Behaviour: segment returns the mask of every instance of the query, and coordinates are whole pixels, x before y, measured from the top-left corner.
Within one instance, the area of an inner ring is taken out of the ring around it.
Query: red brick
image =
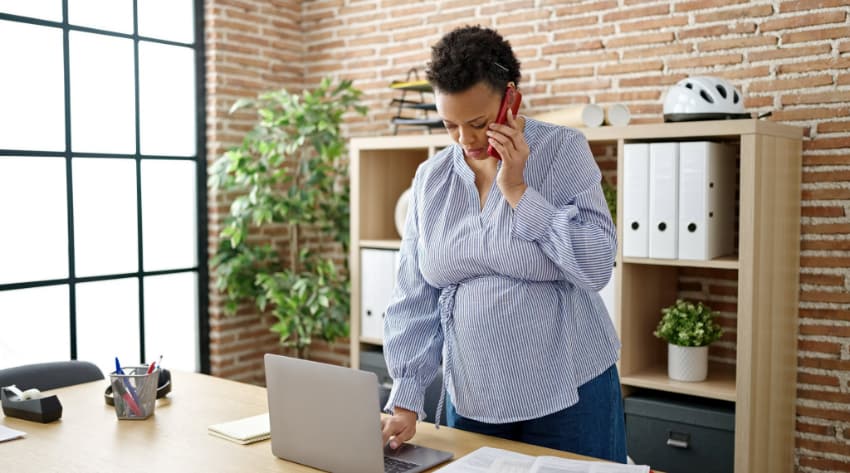
[[[587,12],[597,13],[618,8],[618,2],[615,0],[608,0],[589,3],[568,5],[564,6],[565,2],[562,0],[545,0],[543,5],[550,4],[555,6],[555,16],[558,17],[571,16]]]
[[[850,266],[850,258],[846,257],[823,257],[801,256],[801,267],[830,268],[842,268]],[[803,234],[816,233],[821,233],[825,234],[834,233],[849,233],[850,228],[846,228],[839,224],[829,224],[825,225],[808,225],[803,227]],[[826,227],[824,228],[808,228],[806,227]]]
[[[554,20],[542,21],[539,27],[541,31],[556,31],[574,28],[580,26],[587,26],[599,23],[598,17],[593,16],[585,16],[581,17],[569,17],[563,18],[559,17]]]
[[[743,54],[727,54],[725,55],[700,55],[696,57],[681,59],[668,60],[668,67],[671,69],[689,69],[703,67],[724,65],[739,64],[743,61]]]
[[[841,344],[839,343],[804,340],[798,340],[798,351],[816,352],[833,356],[837,358],[841,352]],[[817,333],[817,335],[824,335],[821,333]],[[805,333],[807,336],[810,333]],[[804,334],[802,331],[801,334]]]
[[[850,121],[835,121],[833,122],[822,122],[818,124],[817,129],[818,133],[828,133],[843,132],[850,131]]]
[[[842,39],[850,36],[850,27],[846,26],[841,27],[820,29],[816,30],[809,30],[784,34],[782,36],[782,44],[789,44],[799,42],[815,41],[833,39]]]
[[[653,61],[646,61],[630,63],[608,64],[599,66],[598,74],[605,75],[652,71],[659,71],[663,69],[663,62],[659,60]]]
[[[833,84],[832,74],[820,74],[790,79],[776,79],[761,81],[754,81],[750,86],[748,90],[751,92],[758,92],[784,90],[813,88]]]
[[[824,171],[822,172],[804,172],[802,176],[803,182],[821,182],[850,181],[850,171]]]
[[[632,78],[625,78],[619,79],[619,82],[622,87],[659,86],[664,86],[664,87],[675,84],[681,80],[687,77],[687,74],[675,74],[671,75],[651,75]]]
[[[779,11],[783,13],[795,11],[807,11],[830,8],[850,5],[850,1],[846,0],[793,0],[791,1],[784,1],[780,3]]]
[[[850,303],[850,293],[846,292],[822,291],[802,291],[800,295],[800,301],[811,302],[845,303]]]
[[[802,358],[803,357],[797,359],[800,367],[814,368],[824,370],[850,371],[850,360],[841,360],[821,358]],[[846,413],[846,414],[850,420],[850,409]]]
[[[548,57],[554,55],[583,51],[597,50],[603,48],[602,42],[599,40],[590,40],[588,41],[580,41],[562,42],[543,47],[542,50],[543,55]],[[612,54],[616,56],[616,52]]]
[[[850,472],[850,461],[835,459],[816,457],[812,457],[801,454],[799,457],[799,463],[801,467],[810,468],[814,468],[815,470],[839,473],[844,472]],[[846,445],[843,453],[846,453],[847,449]]]
[[[773,7],[770,5],[758,5],[750,7],[738,9],[713,9],[712,13],[697,14],[695,18],[697,23],[706,23],[718,21],[725,21],[751,17],[764,17],[773,14]]]
[[[622,52],[622,56],[624,60],[643,58],[653,58],[664,57],[674,55],[681,55],[695,51],[695,45],[688,43],[680,43],[671,45],[655,46],[638,49],[628,49]]]
[[[792,110],[777,110],[773,112],[772,119],[779,121],[796,121],[818,119],[829,119],[850,116],[850,108],[837,108],[817,107],[815,108],[796,108]]]
[[[579,39],[584,40],[591,38],[597,38],[610,35],[614,33],[615,29],[613,25],[603,25],[587,28],[578,28],[571,30],[573,31],[559,32],[554,34],[554,42],[556,43],[565,40]]]
[[[777,71],[779,74],[794,73],[808,73],[816,71],[829,69],[844,70],[850,68],[850,57],[839,57],[837,58],[817,59],[817,60],[797,62],[788,64],[779,64]]]
[[[760,27],[760,31],[764,32],[791,29],[795,29],[818,25],[833,23],[843,23],[846,18],[846,12],[831,11],[829,12],[821,12],[799,15],[791,17],[782,17],[772,20],[767,20],[761,23]]]
[[[674,11],[679,12],[687,12],[699,10],[711,10],[725,6],[745,3],[749,0],[698,0],[694,1],[689,1],[675,4]]]
[[[606,47],[612,48],[637,45],[659,43],[668,43],[674,41],[674,34],[671,32],[659,32],[661,33],[644,34],[629,36],[620,36],[610,39],[604,41]]]
[[[850,421],[850,410],[845,409],[843,410],[828,409],[798,405],[796,409],[798,417],[811,417],[829,420],[832,421],[842,421],[846,422]]]
[[[764,36],[757,36],[738,38],[714,40],[703,41],[698,44],[699,51],[712,51],[747,48],[753,48],[763,46],[775,46],[778,42],[778,38],[774,36],[762,35]]]
[[[543,9],[531,9],[518,12],[512,12],[508,14],[504,14],[495,16],[495,25],[498,27],[511,24],[518,23],[539,22],[544,20],[551,16],[550,11]],[[456,18],[462,18],[462,16],[452,15]],[[468,16],[474,16],[474,13]]]
[[[534,0],[523,0],[521,1],[510,1],[512,2],[504,1],[491,5],[481,6],[479,13],[481,17],[488,17],[499,13],[512,12],[523,9],[530,9],[534,7]]]
[[[769,49],[764,51],[748,51],[747,58],[750,62],[771,61],[778,59],[805,57],[811,57],[829,54],[832,50],[832,46],[825,44],[817,44],[819,45],[794,47],[788,48],[782,47]]]
[[[827,188],[825,189],[818,189],[802,190],[802,196],[803,200],[846,200],[850,199],[850,189],[832,188]]]
[[[601,19],[605,22],[618,22],[624,20],[654,16],[664,15],[668,15],[670,11],[670,5],[660,4],[662,5],[654,5],[646,7],[634,8],[621,8],[616,11],[604,14]]]
[[[850,137],[840,137],[836,138],[820,138],[810,141],[803,142],[803,149],[806,150],[833,149],[839,149],[850,148]]]
[[[679,40],[683,39],[698,38],[716,36],[721,36],[729,33],[729,25],[712,25],[712,26],[692,28],[688,29],[680,29],[677,33]]]
[[[814,384],[826,386],[839,387],[840,385],[839,379],[835,376],[814,374],[802,372],[798,372],[797,377],[797,382],[800,384]]]
[[[805,217],[841,217],[845,216],[844,207],[834,206],[804,206],[802,208],[801,215]],[[831,240],[813,241],[808,240],[803,242],[801,248],[804,249],[814,249],[818,243],[824,243],[828,245],[835,242]],[[848,244],[846,249],[850,250],[850,244]]]
[[[636,32],[637,31],[656,30],[664,28],[677,27],[687,25],[689,20],[686,16],[675,16],[650,20],[644,19],[631,22],[623,22],[619,24],[620,31],[624,33]]]
[[[850,311],[831,309],[800,309],[799,314],[800,318],[807,318],[829,320],[850,321]]]

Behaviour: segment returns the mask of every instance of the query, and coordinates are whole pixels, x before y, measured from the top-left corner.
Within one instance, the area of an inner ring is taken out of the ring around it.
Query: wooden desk
[[[174,388],[166,399],[158,401],[155,415],[145,421],[117,420],[113,407],[105,405],[103,395],[107,380],[54,390],[63,406],[63,417],[54,423],[43,424],[0,416],[0,424],[28,433],[24,439],[0,443],[0,463],[4,472],[92,472],[151,473],[159,471],[194,472],[313,472],[317,470],[278,459],[272,455],[269,440],[244,446],[207,434],[207,425],[268,412],[265,388],[200,374],[172,372]],[[443,427],[437,430],[431,424],[419,423],[414,443],[453,452],[456,459],[484,445],[535,455],[553,455],[568,458],[587,458],[558,451]]]

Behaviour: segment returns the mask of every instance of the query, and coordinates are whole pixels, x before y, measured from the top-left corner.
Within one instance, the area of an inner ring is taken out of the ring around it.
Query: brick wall
[[[205,2],[207,117],[207,156],[210,163],[231,147],[240,143],[245,132],[251,128],[253,116],[249,113],[229,114],[228,110],[237,99],[257,97],[258,92],[280,88],[299,90],[303,83],[303,45],[300,27],[300,2],[295,0],[214,0]],[[280,352],[277,335],[269,331],[272,321],[269,316],[259,318],[252,306],[243,305],[235,317],[223,315],[222,297],[213,288],[215,274],[211,273],[210,302],[210,364],[211,374],[260,384],[264,379],[262,356],[267,352]],[[228,212],[230,201],[226,196],[210,191],[208,196],[209,254],[215,254],[223,218]],[[289,236],[283,227],[257,237],[285,242]]]
[[[211,159],[246,125],[224,113],[234,98],[253,94],[257,89],[292,84],[314,85],[323,75],[352,78],[363,93],[371,114],[349,120],[346,132],[357,136],[390,134],[389,118],[395,114],[388,104],[395,95],[386,85],[427,62],[430,44],[458,25],[479,24],[496,28],[512,42],[523,66],[524,113],[534,114],[572,103],[626,103],[635,123],[660,122],[665,88],[690,74],[711,74],[729,78],[743,91],[748,111],[773,112],[771,119],[805,127],[803,181],[796,465],[799,472],[850,471],[850,217],[850,24],[847,0],[770,1],[720,0],[595,0],[572,2],[554,0],[441,2],[392,0],[276,2],[248,0],[207,2],[209,86],[208,115]],[[213,298],[213,344],[222,343],[224,352],[215,350],[213,367],[226,376],[242,377],[242,365],[256,378],[257,369],[226,350],[239,345],[230,335],[251,332],[249,317],[222,320]],[[701,293],[709,300],[730,304],[724,287],[735,282],[726,275],[685,274],[679,284],[682,293]],[[216,234],[216,217],[225,207],[219,196],[211,196],[210,235]],[[343,356],[337,347],[329,347],[329,357]],[[734,350],[734,338],[721,347]],[[734,317],[734,305],[723,310]]]

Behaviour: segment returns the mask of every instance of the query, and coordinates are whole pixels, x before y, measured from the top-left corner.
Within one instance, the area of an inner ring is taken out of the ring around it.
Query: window
[[[0,368],[22,364],[65,359],[85,359],[98,364],[105,373],[111,371],[115,355],[128,365],[153,361],[163,354],[166,367],[208,372],[207,268],[204,124],[202,1],[173,0],[0,0],[0,132]]]

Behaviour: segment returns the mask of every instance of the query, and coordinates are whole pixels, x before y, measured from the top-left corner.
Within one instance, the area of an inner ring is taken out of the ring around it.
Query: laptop
[[[421,472],[452,458],[454,454],[406,443],[394,450],[382,445],[378,380],[374,373],[267,353],[264,359],[269,411],[272,453],[277,457],[333,473]]]

